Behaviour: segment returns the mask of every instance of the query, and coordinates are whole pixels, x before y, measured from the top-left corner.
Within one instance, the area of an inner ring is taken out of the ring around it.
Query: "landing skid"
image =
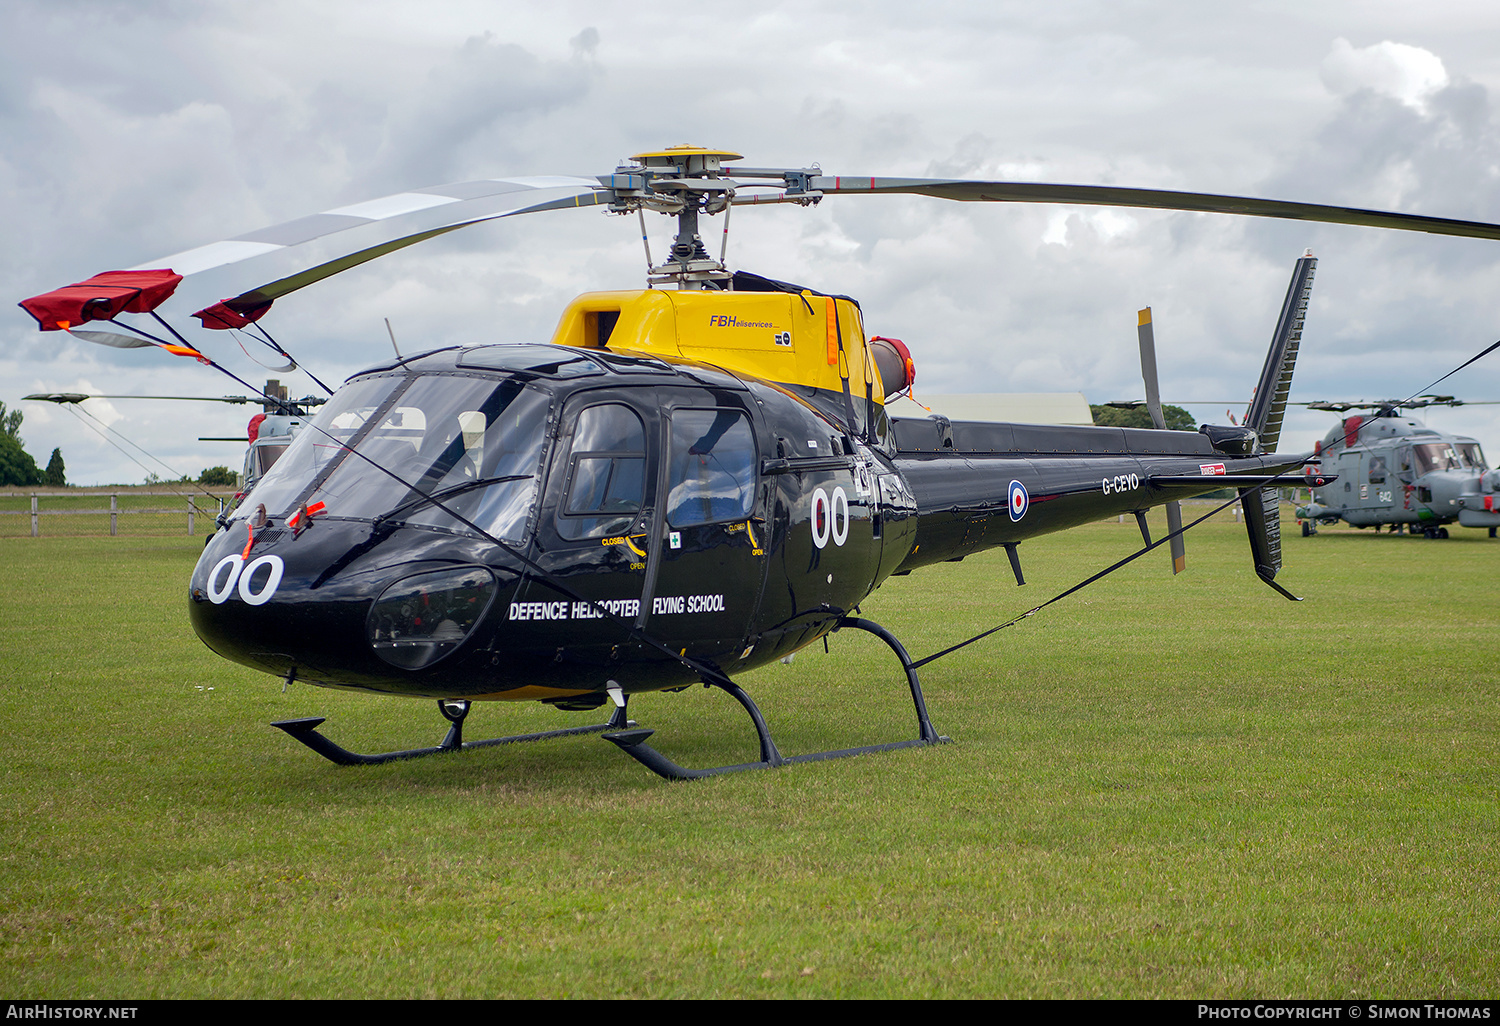
[[[731,681],[712,682],[737,700],[750,716],[759,738],[761,757],[759,761],[695,770],[680,766],[644,742],[655,732],[647,729],[617,731],[602,736],[661,777],[674,780],[696,779],[752,769],[763,769],[950,742],[950,738],[938,735],[931,723],[914,666],[903,646],[892,634],[876,623],[858,618],[844,618],[835,629],[854,628],[873,634],[887,644],[897,656],[905,671],[918,721],[919,736],[915,739],[786,757],[779,753],[760,711],[748,694]]]
[[[317,728],[326,721],[324,716],[276,722],[272,724],[312,750],[339,765],[370,765],[491,746],[520,743],[620,729],[634,725],[634,721],[627,719],[624,706],[617,707],[607,723],[467,742],[462,740],[462,727],[470,709],[470,701],[438,701],[439,710],[451,725],[443,741],[434,747],[367,755],[349,751],[317,732]]]

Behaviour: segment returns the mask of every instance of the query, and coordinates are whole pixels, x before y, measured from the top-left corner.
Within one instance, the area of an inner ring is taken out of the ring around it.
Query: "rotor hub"
[[[652,264],[647,242],[648,278],[649,284],[677,284],[679,288],[710,288],[732,277],[721,258],[715,259],[708,252],[698,231],[699,213],[710,215],[726,211],[735,197],[736,182],[722,177],[724,161],[744,159],[738,153],[690,145],[684,145],[633,155],[634,165],[620,165],[615,174],[601,179],[615,194],[609,210],[619,213],[649,209],[678,217],[678,229],[665,263]]]

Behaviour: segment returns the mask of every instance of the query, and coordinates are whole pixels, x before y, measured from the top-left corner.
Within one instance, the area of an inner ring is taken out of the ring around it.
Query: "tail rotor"
[[[1165,429],[1166,423],[1160,398],[1151,308],[1147,307],[1138,312],[1138,337],[1142,372],[1146,393],[1146,404],[1154,426],[1158,429]],[[1185,549],[1184,536],[1180,533],[1182,528],[1181,504],[1174,500],[1166,503],[1166,512],[1170,542],[1170,552],[1173,575],[1185,571]]]

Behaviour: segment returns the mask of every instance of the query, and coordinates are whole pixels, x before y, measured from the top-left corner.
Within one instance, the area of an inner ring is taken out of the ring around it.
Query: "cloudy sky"
[[[1114,184],[1265,196],[1500,222],[1500,136],[1491,97],[1500,89],[1500,7],[1491,2],[1025,3],[787,3],[668,5],[372,2],[9,0],[0,8],[0,197],[6,228],[0,276],[12,300],[303,215],[411,188],[490,176],[607,173],[626,155],[683,141],[735,149],[757,166],[810,166],[836,174],[942,176]],[[1216,216],[842,197],[815,208],[742,209],[733,216],[730,264],[863,299],[870,330],[906,339],[916,356],[921,392],[1081,390],[1093,402],[1140,395],[1134,311],[1153,306],[1165,398],[1245,401],[1263,357],[1295,259],[1308,247],[1321,259],[1293,399],[1406,397],[1500,337],[1500,243]],[[459,342],[544,341],[573,293],[642,285],[644,261],[634,222],[587,210],[504,221],[424,244],[282,300],[264,323],[309,369],[330,383],[389,355],[388,317],[404,352]],[[21,434],[39,462],[61,446],[73,483],[139,481],[146,475],[66,411],[19,398],[37,390],[228,395],[244,390],[195,363],[152,350],[112,351],[47,332],[14,305],[0,320],[0,400],[26,414]],[[241,408],[94,400],[86,408],[181,473],[241,460],[242,448],[195,438],[243,431]],[[291,266],[272,256],[188,279],[163,315],[248,381],[269,377],[226,334],[193,330],[192,309],[283,275]],[[1500,457],[1500,407],[1432,412],[1430,423],[1475,435]],[[1441,386],[1467,399],[1500,399],[1500,355]],[[1291,415],[1282,447],[1309,447],[1333,422],[1322,413]],[[284,375],[296,395],[317,391],[303,372]],[[651,227],[660,254],[671,224],[660,216]],[[1223,408],[1197,407],[1201,419],[1224,421]]]

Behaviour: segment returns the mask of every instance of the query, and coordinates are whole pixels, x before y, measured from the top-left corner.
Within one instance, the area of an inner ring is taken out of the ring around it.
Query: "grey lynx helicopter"
[[[1304,536],[1316,534],[1316,525],[1344,521],[1359,528],[1389,526],[1390,531],[1407,530],[1432,538],[1448,538],[1447,524],[1486,529],[1493,539],[1500,522],[1500,471],[1490,469],[1477,440],[1434,430],[1400,411],[1443,405],[1468,405],[1452,396],[1427,395],[1414,400],[1374,402],[1310,402],[1308,408],[1340,413],[1367,409],[1370,413],[1349,413],[1315,448],[1324,469],[1337,474],[1340,481],[1313,489],[1312,501],[1296,510]]]
[[[232,501],[237,505],[288,447],[292,439],[311,415],[310,411],[326,402],[324,398],[310,395],[299,399],[290,399],[287,387],[275,379],[269,379],[257,397],[241,396],[176,396],[116,395],[77,393],[37,393],[24,396],[23,400],[48,402],[76,409],[87,399],[130,399],[225,403],[235,405],[261,405],[261,411],[248,419],[245,436],[219,437],[200,437],[198,441],[224,441],[243,442],[247,447],[239,480],[239,490]],[[81,337],[98,333],[74,332]]]
[[[677,218],[677,233],[665,261],[652,263],[648,241],[646,289],[585,293],[564,309],[552,339],[455,347],[388,360],[348,380],[302,431],[205,549],[188,586],[188,611],[197,634],[218,654],[292,682],[434,700],[452,727],[437,747],[372,755],[350,753],[318,732],[319,717],[276,724],[335,763],[367,763],[596,730],[662,776],[679,778],[937,743],[912,660],[896,637],[854,611],[887,578],[1002,547],[1022,584],[1020,548],[1028,539],[1117,515],[1145,510],[1231,485],[1241,493],[1257,576],[1282,594],[1277,487],[1315,457],[1276,452],[1315,261],[1298,261],[1245,425],[1185,431],[983,423],[888,417],[884,403],[912,387],[916,364],[906,345],[866,329],[866,311],[853,299],[730,269],[703,246],[699,220],[751,203],[814,204],[840,195],[914,195],[970,202],[1039,202],[1227,212],[1500,239],[1497,225],[1279,201],[1111,187],[833,176],[814,169],[753,168],[728,151],[680,147],[640,154],[613,172],[590,178],[492,179],[424,189],[319,214],[40,295],[22,303],[46,331],[148,313],[170,337],[133,326],[125,341],[213,363],[156,313],[184,275],[445,204],[527,201],[548,190],[564,196],[454,220],[345,255],[214,304],[195,314],[207,329],[245,326],[295,289],[433,236],[499,217],[596,205],[643,221],[648,210]],[[882,745],[784,757],[737,675],[794,653],[842,628],[874,632],[896,653],[913,698],[919,736]],[[701,684],[723,689],[746,709],[761,744],[758,762],[703,770],[684,769],[653,749],[625,713],[629,695]],[[462,726],[472,701],[542,701],[570,711],[615,707],[607,724],[464,743]]]

